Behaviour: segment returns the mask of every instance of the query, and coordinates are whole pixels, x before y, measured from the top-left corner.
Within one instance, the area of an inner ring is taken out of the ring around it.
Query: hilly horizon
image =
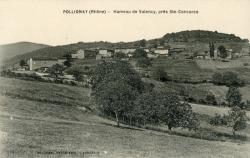
[[[20,41],[22,42],[18,42],[6,44],[0,45],[0,59],[3,61],[7,60],[15,56],[20,55],[37,50],[38,49],[49,47],[49,45],[42,44],[30,42],[24,41]]]
[[[206,50],[209,42],[214,42],[218,44],[225,44],[226,47],[232,47],[238,50],[243,47],[249,47],[249,43],[248,39],[243,39],[233,34],[220,33],[216,31],[194,30],[188,30],[172,33],[168,33],[161,37],[155,39],[145,40],[145,47],[151,47],[156,44],[167,43],[169,46],[174,47],[184,46],[190,51],[188,52],[201,51]],[[31,45],[29,48],[30,49],[26,48],[27,51],[20,51],[21,53],[11,53],[13,54],[8,56],[10,57],[3,63],[8,65],[15,63],[22,59],[35,58],[62,58],[65,54],[69,54],[74,52],[79,49],[103,48],[107,49],[124,48],[139,48],[140,43],[141,40],[129,42],[116,42],[116,43],[100,41],[90,42],[79,42],[70,44],[53,46],[38,44]],[[25,50],[25,45],[21,49]],[[17,51],[15,47],[11,48]],[[11,47],[11,43],[7,46]],[[26,43],[31,43],[30,41]]]

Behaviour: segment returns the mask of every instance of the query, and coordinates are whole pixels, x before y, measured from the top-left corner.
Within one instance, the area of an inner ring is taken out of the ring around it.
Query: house
[[[76,52],[77,53],[71,54],[71,55],[73,59],[84,59],[85,57],[85,51],[81,49]]]
[[[194,57],[197,59],[206,59],[207,57],[207,53],[203,52],[205,53],[197,53]]]
[[[112,57],[113,51],[108,49],[99,49],[98,51],[98,55],[99,54],[104,58],[106,58],[109,57],[107,58]]]
[[[156,54],[161,55],[168,56],[169,53],[169,49],[165,48],[155,48],[154,50],[153,48],[153,53]]]
[[[226,49],[227,55],[226,59],[232,59],[232,55],[233,51],[232,49]]]
[[[27,62],[29,66],[29,69],[30,71],[35,70],[43,69],[43,71],[45,71],[50,67],[51,67],[56,64],[63,64],[63,62],[67,59],[62,60],[64,59],[57,60],[59,59],[54,59],[50,58],[52,59],[40,58],[30,58]]]
[[[116,53],[120,52],[126,54],[135,52],[136,49],[134,48],[118,48],[113,51]]]
[[[146,48],[143,49],[143,50],[148,53],[150,52],[150,49]]]
[[[242,48],[240,54],[243,56],[249,56],[250,55],[250,51],[249,48]]]
[[[159,55],[151,52],[149,52],[148,54],[147,52],[147,57],[150,58],[157,58],[158,56]]]
[[[71,55],[73,59],[95,59],[97,54],[97,51],[93,50],[83,50],[81,49],[72,54]]]

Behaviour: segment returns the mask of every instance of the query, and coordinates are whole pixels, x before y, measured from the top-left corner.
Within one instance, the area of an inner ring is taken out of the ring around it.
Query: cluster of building
[[[137,48],[117,48],[115,49],[80,49],[71,54],[72,59],[75,60],[80,59],[80,60],[84,59],[88,59],[99,60],[106,58],[113,58],[116,53],[120,53],[125,54],[125,59],[128,59],[132,57]],[[175,47],[173,48],[169,46],[159,46],[155,48],[139,48],[144,50],[147,54],[148,58],[150,58],[165,57],[170,55],[173,56],[180,54],[185,54],[187,48],[183,47]],[[50,67],[55,64],[63,64],[66,59],[64,58],[48,59],[44,59],[30,58],[27,62],[27,66],[26,70],[40,70],[44,72],[45,71]],[[216,49],[213,56],[210,56],[210,52],[206,51],[205,51],[201,53],[195,53],[194,57],[192,58],[203,59],[220,59],[220,52]],[[244,54],[249,54],[249,49],[247,48],[242,48],[242,49],[241,53],[237,53],[235,52],[231,49],[226,49],[227,55],[226,59],[231,59],[235,57],[239,57],[243,55]]]
[[[136,50],[136,48],[119,48],[115,49],[107,49],[89,50],[85,50],[81,49],[72,54],[71,55],[73,59],[95,59],[97,60],[105,58],[111,58],[117,53],[121,53],[125,54],[127,58],[133,57],[133,55]],[[170,51],[170,48],[168,47],[159,47],[155,48],[142,48],[147,54],[149,58],[155,58],[159,56],[168,56]]]

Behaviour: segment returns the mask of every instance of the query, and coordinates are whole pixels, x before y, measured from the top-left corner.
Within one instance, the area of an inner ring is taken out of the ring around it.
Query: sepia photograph
[[[250,0],[245,0],[120,0],[21,0],[0,0],[0,158],[250,158]]]

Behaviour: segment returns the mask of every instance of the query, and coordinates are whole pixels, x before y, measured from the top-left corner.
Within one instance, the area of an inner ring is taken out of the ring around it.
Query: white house
[[[119,49],[115,49],[114,52],[116,53],[120,52],[125,54],[132,53],[137,49],[131,48],[117,48]]]
[[[73,59],[95,59],[97,54],[97,51],[96,50],[92,50],[88,49],[90,50],[85,50],[79,49],[79,50],[72,54],[71,55]]]
[[[111,57],[112,55],[112,51],[107,49],[99,49],[98,54],[99,54],[103,57]]]
[[[165,55],[168,56],[169,50],[165,48],[157,48],[153,50],[153,53],[161,55]]]
[[[84,59],[85,57],[85,51],[81,49],[76,52],[77,53],[71,54],[71,55],[73,59]]]

